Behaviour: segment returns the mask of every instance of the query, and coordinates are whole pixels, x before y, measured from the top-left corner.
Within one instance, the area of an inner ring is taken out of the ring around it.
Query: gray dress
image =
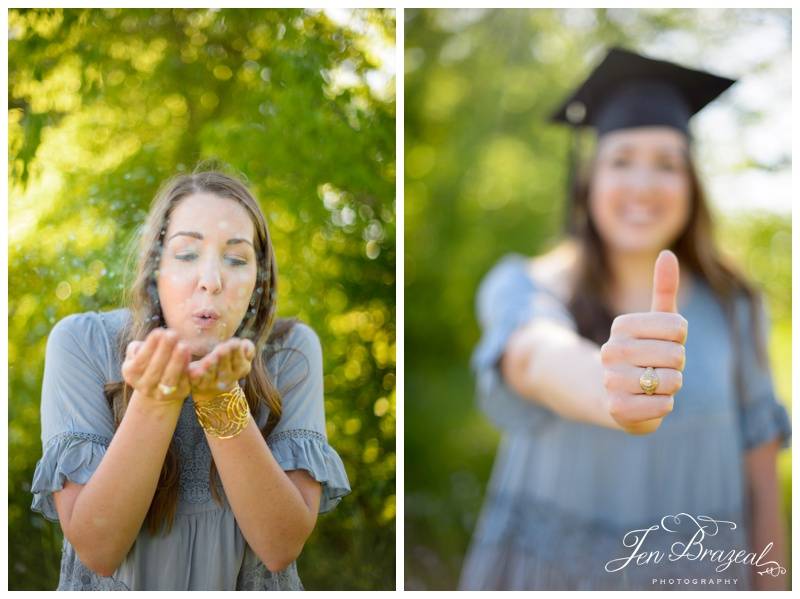
[[[180,461],[179,501],[172,531],[165,535],[151,536],[143,527],[125,560],[110,578],[99,576],[82,564],[70,543],[64,539],[58,590],[302,590],[295,562],[281,572],[270,572],[247,545],[225,497],[221,506],[212,498],[209,486],[210,449],[194,413],[191,396],[185,402],[174,434]],[[58,521],[52,493],[63,488],[66,479],[85,485],[101,462],[114,433],[112,413],[103,393],[103,384],[122,380],[120,359],[115,349],[117,335],[129,314],[126,309],[103,313],[90,312],[68,316],[54,327],[47,344],[41,408],[43,456],[37,464],[32,485],[33,509],[52,521]],[[343,463],[326,439],[323,394],[322,356],[318,337],[309,327],[298,322],[284,338],[274,354],[266,362],[276,388],[282,391],[283,416],[266,442],[283,470],[304,469],[323,486],[319,513],[331,510],[350,489]],[[268,414],[265,408],[254,419],[262,427]]]
[[[748,589],[751,584],[749,567],[734,563],[720,571],[709,556],[691,560],[700,551],[696,544],[685,553],[677,543],[691,542],[692,536],[707,549],[748,549],[743,463],[745,451],[779,436],[787,447],[791,429],[785,409],[777,402],[768,370],[757,366],[746,303],[737,303],[739,329],[744,332],[743,398],[736,397],[731,336],[720,304],[706,284],[691,276],[691,293],[679,310],[689,323],[683,387],[676,397],[674,410],[654,434],[638,436],[564,419],[541,404],[521,398],[504,383],[497,365],[512,332],[532,319],[551,319],[576,330],[575,322],[563,302],[528,275],[526,258],[509,254],[492,269],[480,286],[476,305],[483,334],[473,356],[481,408],[503,432],[484,503],[462,571],[460,588],[529,590],[598,589],[658,590],[669,589]],[[661,560],[623,562],[642,541],[637,553],[662,551]],[[714,525],[701,517],[728,522]]]

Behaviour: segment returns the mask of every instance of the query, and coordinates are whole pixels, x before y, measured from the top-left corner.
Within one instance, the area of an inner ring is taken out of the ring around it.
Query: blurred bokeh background
[[[476,408],[473,378],[467,364],[479,334],[474,313],[474,296],[479,281],[500,256],[512,252],[534,255],[547,250],[559,239],[563,217],[569,137],[563,128],[546,124],[546,117],[614,44],[742,80],[693,121],[697,161],[715,213],[717,242],[764,291],[772,320],[769,351],[778,395],[788,408],[791,398],[791,11],[787,9],[714,9],[412,10],[405,11],[405,511],[405,580],[407,589],[453,589],[457,584],[461,563],[479,511],[500,434]],[[791,529],[791,458],[788,449],[780,455],[779,472],[787,531]]]
[[[215,158],[247,177],[267,216],[280,269],[279,316],[297,316],[318,331],[324,351],[328,436],[346,465],[353,492],[331,513],[321,517],[299,560],[299,572],[307,589],[394,589],[395,583],[395,182],[394,12],[389,10],[324,10],[10,9],[9,16],[9,589],[54,589],[59,575],[60,529],[31,511],[30,480],[40,453],[39,401],[46,339],[54,324],[69,313],[117,308],[121,296],[126,247],[161,181],[177,172],[191,170],[200,160]]]

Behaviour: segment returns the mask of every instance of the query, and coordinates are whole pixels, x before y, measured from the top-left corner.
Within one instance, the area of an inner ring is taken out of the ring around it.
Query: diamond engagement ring
[[[640,386],[643,392],[648,395],[652,395],[656,390],[659,384],[659,380],[653,367],[647,367],[639,380]]]
[[[164,396],[165,395],[169,395],[173,393],[177,388],[177,386],[169,386],[164,384],[160,384],[159,383],[158,388]]]

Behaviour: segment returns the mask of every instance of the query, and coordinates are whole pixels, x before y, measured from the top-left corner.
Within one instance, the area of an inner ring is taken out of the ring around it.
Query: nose
[[[212,259],[206,259],[202,265],[198,283],[201,289],[212,294],[216,294],[222,291],[222,275],[220,267],[216,260]]]
[[[645,193],[657,186],[657,178],[652,169],[645,167],[639,167],[641,168],[632,169],[628,176],[627,183],[632,190]]]

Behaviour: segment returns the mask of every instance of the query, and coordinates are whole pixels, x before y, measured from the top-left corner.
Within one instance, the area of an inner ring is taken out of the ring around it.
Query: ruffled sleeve
[[[301,469],[308,471],[314,479],[323,484],[319,512],[324,513],[334,508],[342,498],[351,491],[342,460],[337,453],[328,443],[324,435],[312,430],[295,429],[271,434],[267,440],[269,446],[284,471]]]
[[[749,303],[741,297],[736,306],[742,356],[740,367],[743,394],[739,402],[739,418],[742,441],[745,451],[779,438],[782,448],[790,447],[791,427],[786,408],[777,400],[770,371],[768,366],[760,363],[755,350],[756,346],[751,327],[752,319]],[[762,307],[760,313],[760,327],[763,346],[767,348],[767,331],[770,323],[766,309]]]
[[[281,351],[276,354],[278,365],[275,373],[276,383],[281,393],[282,413],[279,422],[267,441],[273,455],[283,470],[305,470],[317,481],[323,484],[319,512],[324,513],[334,508],[342,498],[351,491],[343,462],[338,454],[328,442],[325,426],[322,350],[316,333],[309,327],[301,323],[296,323],[288,334]]]
[[[477,379],[479,406],[495,424],[506,431],[524,429],[529,432],[557,417],[553,412],[540,403],[521,397],[505,385],[500,372],[499,363],[511,335],[519,328],[537,318],[552,320],[574,330],[575,323],[566,307],[560,300],[545,288],[536,284],[526,271],[526,261],[521,255],[511,255],[504,258],[485,276],[478,289],[476,307],[482,334],[472,356],[471,365]]]
[[[99,465],[114,433],[113,416],[105,398],[104,389],[110,343],[97,313],[84,313],[70,316],[57,323],[48,338],[42,387],[41,414],[43,454],[35,468],[31,490],[33,495],[32,510],[42,513],[44,517],[52,521],[59,521],[52,494],[63,489],[66,480],[85,485]]]
[[[65,433],[52,438],[44,449],[43,456],[36,465],[31,490],[34,496],[32,509],[40,513],[49,520],[55,522],[59,520],[52,493],[63,488],[66,480],[81,484],[86,484],[104,456],[110,440],[98,435],[83,433]]]

